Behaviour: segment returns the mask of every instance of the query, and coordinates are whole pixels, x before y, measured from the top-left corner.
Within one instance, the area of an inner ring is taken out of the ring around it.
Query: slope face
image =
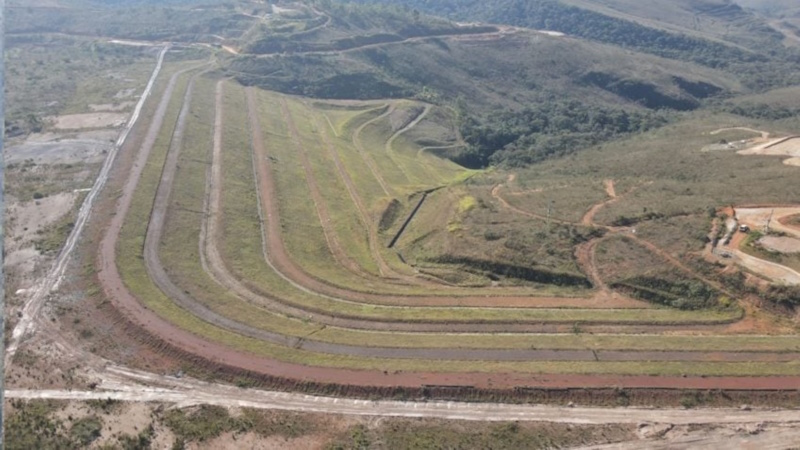
[[[744,89],[736,77],[712,67],[627,50],[612,45],[518,27],[456,24],[445,20],[427,17],[413,10],[386,6],[361,6],[351,4],[326,8],[295,6],[293,14],[273,17],[236,44],[237,53],[224,61],[227,72],[241,82],[291,94],[340,99],[372,99],[410,97],[458,109],[463,130],[473,148],[468,153],[464,149],[449,154],[459,162],[474,167],[487,166],[493,153],[525,136],[544,136],[583,133],[578,139],[526,140],[519,148],[536,147],[533,155],[523,156],[515,148],[504,155],[514,155],[514,164],[528,163],[557,154],[564,154],[619,134],[648,129],[668,121],[673,111],[695,110],[709,97],[738,93]],[[616,125],[612,119],[592,130],[588,115],[607,117],[629,116]],[[479,125],[500,116],[505,125],[496,120],[488,128],[506,128],[502,133],[490,133]],[[532,128],[527,122],[533,114],[545,118]],[[509,157],[500,156],[491,162],[505,162]],[[709,49],[699,48],[699,56]]]
[[[564,3],[594,11],[610,16],[638,22],[644,25],[716,40],[725,41],[752,48],[765,41],[780,39],[780,34],[768,26],[763,20],[751,13],[744,10],[734,2],[727,0],[688,0],[666,1],[659,0],[643,2],[627,0],[565,0]]]

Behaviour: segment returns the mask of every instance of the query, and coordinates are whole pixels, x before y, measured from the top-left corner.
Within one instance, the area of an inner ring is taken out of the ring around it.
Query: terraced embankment
[[[351,132],[329,137],[312,106],[295,99],[244,89],[234,84],[185,74],[174,77],[144,139],[100,249],[100,279],[109,298],[147,342],[178,358],[199,358],[237,373],[345,385],[420,387],[426,385],[474,386],[484,388],[595,386],[730,388],[757,389],[788,387],[793,382],[800,341],[796,338],[677,336],[657,332],[693,328],[706,334],[725,331],[725,324],[739,320],[739,310],[681,311],[659,308],[622,297],[611,309],[596,292],[563,291],[561,298],[533,288],[455,288],[415,277],[412,268],[380,261],[390,255],[377,247],[379,206],[398,192],[413,192],[427,177],[438,183],[460,179],[449,161],[420,170],[437,176],[416,177],[410,173],[430,160],[414,161],[419,152],[402,135],[425,120],[425,111],[395,128],[378,126],[394,109],[368,108],[368,116],[344,124]],[[381,137],[384,145],[371,145],[359,140],[362,135]],[[394,272],[390,284],[380,277]],[[325,119],[334,131],[338,122]]]

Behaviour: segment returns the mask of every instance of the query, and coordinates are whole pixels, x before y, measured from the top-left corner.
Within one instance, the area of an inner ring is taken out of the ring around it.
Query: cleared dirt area
[[[800,240],[790,237],[767,236],[760,239],[758,242],[766,248],[781,253],[800,253]]]
[[[800,166],[800,137],[794,136],[773,140],[749,149],[737,152],[742,155],[759,155],[780,156],[789,157],[784,160],[784,164],[795,166]]]
[[[794,253],[796,249],[800,248],[800,229],[790,225],[791,218],[800,213],[800,207],[784,206],[774,206],[748,207],[739,207],[734,209],[736,221],[731,221],[729,226],[746,225],[753,231],[764,232],[768,229],[785,233],[789,237],[769,236],[762,237],[759,242],[767,248],[781,253]],[[732,239],[729,244],[720,243],[721,253],[727,260],[731,260],[773,281],[792,285],[800,285],[800,273],[788,267],[750,255],[741,250],[741,246],[747,241],[748,233],[733,231]]]
[[[53,119],[55,128],[62,130],[72,130],[97,128],[120,127],[127,121],[129,115],[122,113],[114,113],[105,112],[101,113],[91,113],[67,115],[57,117]]]
[[[104,131],[90,131],[73,134],[60,134],[52,133],[32,135],[23,142],[11,144],[6,150],[5,156],[7,164],[17,164],[22,162],[29,161],[39,164],[62,164],[93,163],[101,161],[105,153],[110,150],[118,134],[117,131]]]
[[[126,101],[115,104],[90,104],[89,107],[93,112],[114,112],[123,111],[128,109],[136,105],[136,101]]]
[[[791,217],[800,214],[800,206],[782,206],[778,205],[774,207],[770,206],[756,207],[739,207],[735,209],[736,217],[740,223],[747,225],[753,230],[760,231],[764,230],[768,225],[772,230],[782,232],[800,239],[800,228],[784,224],[788,223]]]

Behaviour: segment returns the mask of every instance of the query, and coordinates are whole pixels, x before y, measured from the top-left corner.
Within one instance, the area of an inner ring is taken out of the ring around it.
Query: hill
[[[323,98],[362,99],[411,97],[456,109],[464,136],[471,145],[468,150],[449,156],[472,167],[496,163],[524,164],[571,152],[621,134],[646,130],[669,121],[676,111],[694,110],[711,98],[748,91],[734,75],[706,64],[680,62],[658,55],[632,51],[610,44],[518,27],[466,25],[426,16],[407,8],[345,4],[295,6],[290,12],[271,19],[237,43],[238,51],[224,60],[225,71],[243,83],[292,94]],[[723,48],[746,59],[750,56],[732,47]]]

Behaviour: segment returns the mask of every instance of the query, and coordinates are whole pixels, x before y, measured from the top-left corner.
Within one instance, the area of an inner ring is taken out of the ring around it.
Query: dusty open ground
[[[755,208],[743,207],[736,208],[736,217],[740,222],[749,226],[754,230],[763,230],[768,226],[773,230],[782,232],[792,236],[800,238],[800,230],[796,227],[784,224],[787,218],[800,214],[800,207],[796,206],[777,206],[753,207]]]
[[[758,145],[752,148],[740,151],[739,154],[744,155],[765,155],[789,157],[784,160],[784,164],[795,166],[800,166],[800,138],[794,136],[784,138],[774,139]]]
[[[796,238],[800,237],[800,230],[796,227],[787,224],[788,219],[800,213],[800,207],[777,206],[751,207],[741,207],[735,208],[735,220],[730,220],[728,226],[735,230],[739,224],[748,226],[751,230],[761,232],[766,231],[768,225],[771,230],[786,233],[790,237],[764,236],[760,241],[766,247],[779,252],[789,253],[796,252],[795,248],[800,248],[800,241]],[[791,285],[800,285],[800,273],[786,266],[762,259],[746,253],[740,249],[748,235],[744,233],[733,231],[731,235],[732,239],[729,243],[721,242],[719,248],[722,254],[756,273],[774,281]]]
[[[104,154],[110,150],[114,141],[118,135],[118,131],[111,130],[107,131],[89,131],[69,134],[49,133],[38,135],[32,135],[23,142],[13,143],[6,148],[6,164],[17,164],[30,160],[38,164],[57,164],[96,163],[102,161]]]
[[[104,113],[89,113],[60,116],[53,119],[55,128],[62,130],[71,130],[91,128],[97,128],[118,127],[124,124],[127,118],[127,114],[103,112]]]
[[[767,248],[782,253],[796,253],[800,252],[800,240],[790,237],[786,237],[766,236],[759,240],[758,242]]]

